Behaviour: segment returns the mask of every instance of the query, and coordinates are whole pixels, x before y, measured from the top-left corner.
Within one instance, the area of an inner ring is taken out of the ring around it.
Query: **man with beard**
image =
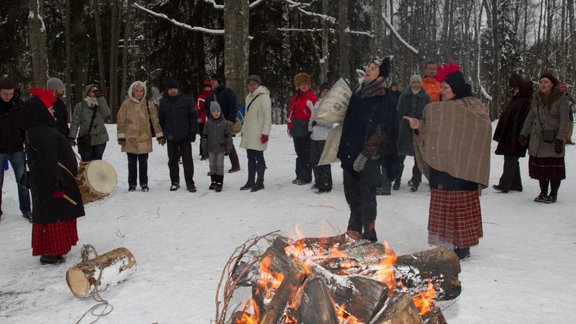
[[[54,91],[52,92],[57,101],[53,104],[53,108],[55,112],[54,117],[56,121],[56,129],[61,133],[67,138],[69,133],[68,119],[66,105],[62,99],[65,93],[65,84],[60,79],[56,78],[48,78],[46,85],[46,89]]]

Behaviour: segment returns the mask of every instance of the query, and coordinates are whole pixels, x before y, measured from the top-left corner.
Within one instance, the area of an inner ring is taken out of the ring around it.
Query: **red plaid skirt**
[[[56,256],[64,254],[70,251],[72,245],[75,245],[78,240],[77,227],[77,223],[76,218],[72,220],[46,224],[38,224],[34,223],[32,227],[32,242],[33,256],[42,255],[52,255]]]
[[[432,189],[430,202],[428,231],[429,235],[428,240],[429,244],[443,246],[452,246],[462,248],[474,246],[479,244],[479,238],[483,236],[481,212],[478,191],[446,191],[438,189]]]

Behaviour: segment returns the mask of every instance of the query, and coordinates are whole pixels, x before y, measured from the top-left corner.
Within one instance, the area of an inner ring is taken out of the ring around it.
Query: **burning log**
[[[390,298],[383,309],[376,315],[374,319],[369,322],[371,324],[422,324],[423,322],[418,310],[414,304],[410,295],[402,293],[399,293]]]
[[[332,301],[330,295],[330,293],[324,281],[317,277],[307,282],[304,288],[304,296],[301,300],[298,310],[299,318],[299,323],[312,323],[335,324],[339,323],[337,315]]]
[[[443,314],[440,309],[441,308],[435,307],[434,309],[427,314],[424,318],[424,322],[427,324],[447,324],[447,322],[443,315]]]

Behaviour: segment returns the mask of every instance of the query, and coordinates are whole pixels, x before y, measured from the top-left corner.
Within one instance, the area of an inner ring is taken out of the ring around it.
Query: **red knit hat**
[[[53,90],[47,90],[39,88],[29,88],[29,93],[36,96],[41,100],[44,105],[46,109],[48,109],[57,101],[55,97],[54,98]]]

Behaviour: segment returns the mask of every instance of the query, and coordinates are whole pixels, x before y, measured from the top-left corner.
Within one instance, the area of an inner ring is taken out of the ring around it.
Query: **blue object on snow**
[[[245,106],[239,104],[238,107],[237,120],[242,121],[244,117],[245,113]]]

